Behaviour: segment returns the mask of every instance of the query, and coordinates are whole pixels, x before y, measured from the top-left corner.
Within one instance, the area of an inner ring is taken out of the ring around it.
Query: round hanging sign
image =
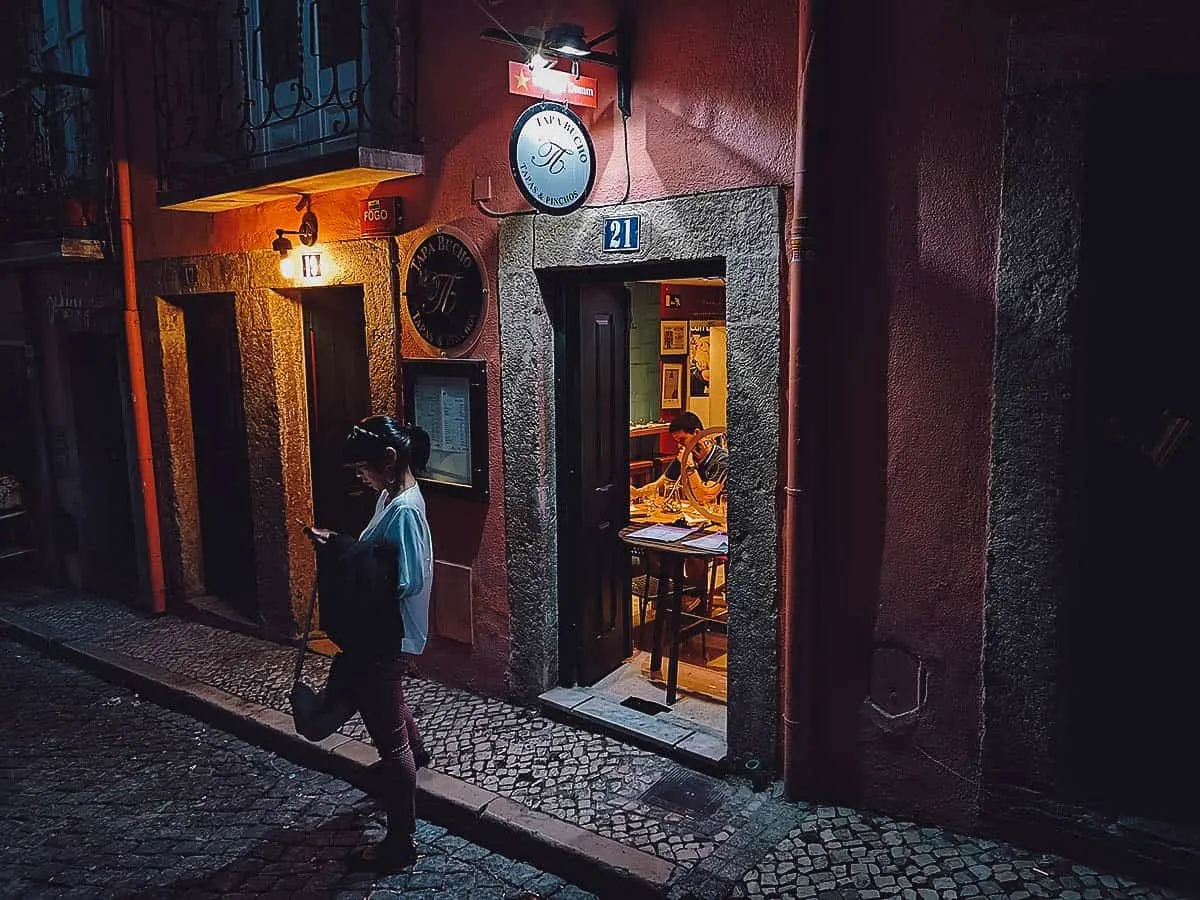
[[[583,204],[592,189],[596,174],[596,160],[591,138],[582,121],[570,110],[558,103],[540,102],[526,109],[517,120],[510,139],[509,152],[511,169],[516,184],[530,204],[540,211],[556,215],[568,214]]]
[[[405,298],[410,317],[419,335],[436,350],[448,351],[468,343],[476,333],[483,319],[486,295],[481,267],[475,255],[463,240],[442,230],[425,239],[416,249],[409,260],[406,275]]]

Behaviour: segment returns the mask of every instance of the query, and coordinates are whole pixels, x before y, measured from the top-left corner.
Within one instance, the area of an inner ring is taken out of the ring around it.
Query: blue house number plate
[[[629,252],[638,250],[640,245],[640,216],[634,216],[604,219],[603,251],[608,252]]]

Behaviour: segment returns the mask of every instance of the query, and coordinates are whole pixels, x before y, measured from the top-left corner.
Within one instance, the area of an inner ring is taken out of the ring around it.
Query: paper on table
[[[718,532],[701,536],[684,542],[685,547],[686,546],[704,550],[722,552],[728,550],[728,537],[726,532]]]
[[[696,528],[688,528],[664,525],[654,525],[629,534],[629,538],[662,542],[674,542],[695,532]]]

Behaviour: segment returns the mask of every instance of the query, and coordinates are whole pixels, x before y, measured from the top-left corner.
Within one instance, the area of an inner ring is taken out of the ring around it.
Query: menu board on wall
[[[468,406],[469,398],[469,382],[465,377],[421,378],[414,386],[413,421],[430,435],[431,449],[427,477],[459,484],[470,484],[471,458],[468,438],[470,422]]]
[[[430,459],[426,471],[418,474],[419,481],[432,488],[478,499],[486,499],[488,494],[486,375],[486,361],[463,359],[422,359],[403,362],[403,373],[407,418],[427,432],[430,438]]]

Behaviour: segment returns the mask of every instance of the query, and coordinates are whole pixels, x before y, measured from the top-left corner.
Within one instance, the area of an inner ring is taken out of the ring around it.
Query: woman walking
[[[379,495],[373,516],[357,539],[318,528],[305,529],[317,549],[322,626],[342,651],[334,658],[323,699],[343,722],[357,709],[379,754],[382,799],[387,815],[386,838],[363,854],[362,861],[377,869],[392,870],[410,864],[417,856],[414,842],[416,771],[429,761],[418,728],[402,692],[402,653],[422,654],[428,635],[428,612],[433,570],[432,542],[423,496],[414,475],[429,463],[430,437],[420,428],[407,426],[388,416],[371,416],[353,427],[344,444],[343,461],[355,467],[358,477]]]

